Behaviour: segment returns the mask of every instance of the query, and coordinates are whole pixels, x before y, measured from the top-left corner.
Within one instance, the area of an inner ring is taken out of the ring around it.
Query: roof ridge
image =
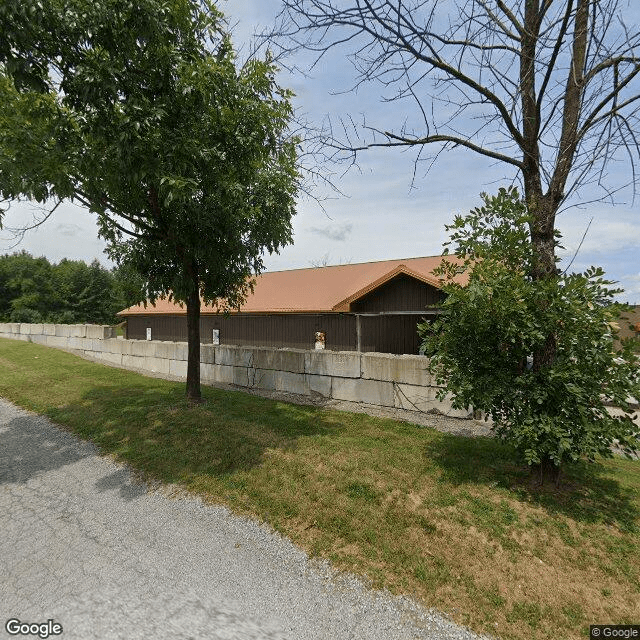
[[[300,267],[296,268],[275,270],[275,271],[266,270],[259,275],[270,273],[278,273],[295,271],[312,270],[328,268],[355,266],[366,264],[378,264],[386,262],[399,262],[407,260],[416,260],[420,259],[444,257],[442,254],[434,254],[436,255],[408,257],[379,260],[372,260],[361,262],[348,263],[342,264],[305,267]]]

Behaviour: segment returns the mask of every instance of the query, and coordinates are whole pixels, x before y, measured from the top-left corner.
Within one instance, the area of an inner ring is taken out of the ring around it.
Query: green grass
[[[67,353],[22,342],[0,339],[0,396],[46,416],[130,466],[146,479],[175,484],[210,501],[265,521],[313,555],[328,559],[337,567],[368,577],[374,586],[408,594],[478,631],[513,639],[587,638],[589,623],[636,623],[640,618],[640,463],[619,458],[567,469],[563,489],[536,489],[511,450],[490,438],[464,438],[405,423],[269,400],[240,392],[204,388],[205,405],[189,405],[184,398],[184,385],[94,364]]]

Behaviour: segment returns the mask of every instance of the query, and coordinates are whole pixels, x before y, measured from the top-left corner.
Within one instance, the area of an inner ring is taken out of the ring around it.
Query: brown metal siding
[[[326,348],[332,350],[356,350],[356,320],[352,314],[281,314],[249,315],[242,315],[201,316],[200,327],[202,343],[212,343],[212,329],[220,329],[220,344],[297,348],[314,349],[315,331],[324,331],[326,335]],[[187,341],[186,316],[129,316],[127,323],[127,334],[130,339],[146,339],[146,328],[151,327],[153,340]]]
[[[316,331],[323,331],[326,335],[326,348],[332,350],[356,350],[356,324],[354,316],[346,314],[266,314],[255,315],[206,316],[201,320],[202,342],[212,342],[212,329],[220,329],[220,343],[227,344],[310,349],[314,348]]]
[[[403,354],[419,354],[419,340],[417,330],[417,324],[423,321],[423,315],[381,315],[379,316],[364,316],[360,317],[361,325],[361,351],[374,351],[382,353]]]
[[[187,333],[186,316],[166,315],[151,315],[147,316],[139,315],[127,317],[127,337],[130,339],[137,339],[142,340],[146,339],[146,329],[151,327],[153,340],[174,341],[187,341]]]
[[[401,274],[351,304],[351,311],[358,313],[366,312],[425,311],[429,306],[439,304],[442,300],[443,293],[438,289],[404,274]]]
[[[203,316],[201,320],[201,342],[212,343],[212,329],[220,329],[220,344],[285,348],[314,349],[315,331],[324,331],[326,335],[326,349],[338,351],[353,351],[357,350],[356,319],[355,314],[294,314]],[[417,325],[424,317],[420,314],[361,316],[361,350],[400,354],[417,354],[419,349]],[[127,336],[132,339],[146,339],[146,327],[152,328],[152,339],[158,340],[187,341],[186,316],[151,316],[132,316],[128,318]]]

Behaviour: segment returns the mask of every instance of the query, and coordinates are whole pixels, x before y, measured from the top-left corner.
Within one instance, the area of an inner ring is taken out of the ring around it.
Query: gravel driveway
[[[59,429],[44,418],[18,409],[0,398],[0,639],[26,637],[10,635],[5,625],[10,618],[23,623],[49,623],[49,631],[61,624],[63,639],[285,639],[377,639],[384,640],[405,639],[472,640],[480,637],[451,623],[435,612],[424,610],[407,599],[369,590],[357,579],[333,571],[325,564],[312,561],[291,543],[254,522],[233,515],[224,508],[207,506],[196,500],[169,497],[135,482],[125,468],[97,455],[96,448]]]

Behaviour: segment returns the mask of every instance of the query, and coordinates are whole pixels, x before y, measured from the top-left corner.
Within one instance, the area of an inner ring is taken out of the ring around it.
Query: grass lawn
[[[374,586],[408,594],[478,632],[519,640],[587,638],[589,623],[640,623],[640,462],[618,458],[567,470],[563,489],[535,490],[510,449],[489,438],[464,438],[405,423],[275,401],[243,393],[203,388],[206,404],[189,407],[184,398],[184,385],[91,363],[67,353],[29,343],[0,339],[0,396],[50,418],[153,480],[178,484],[212,502],[226,504],[237,513],[250,514],[266,522],[313,555],[329,559],[336,567],[369,577]]]

